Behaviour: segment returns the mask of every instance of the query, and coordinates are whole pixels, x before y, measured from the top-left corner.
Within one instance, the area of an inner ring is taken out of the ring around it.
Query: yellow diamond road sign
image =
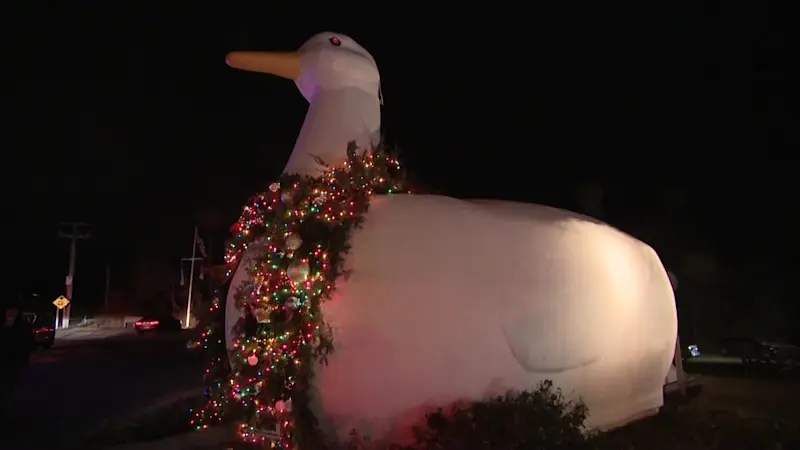
[[[62,295],[53,301],[53,303],[59,310],[65,308],[70,302],[67,298]]]

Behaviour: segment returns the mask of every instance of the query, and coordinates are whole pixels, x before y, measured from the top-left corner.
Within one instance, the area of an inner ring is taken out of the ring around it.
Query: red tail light
[[[135,322],[135,326],[137,327],[146,326],[157,326],[159,323],[160,322],[156,320],[154,321],[139,321]]]

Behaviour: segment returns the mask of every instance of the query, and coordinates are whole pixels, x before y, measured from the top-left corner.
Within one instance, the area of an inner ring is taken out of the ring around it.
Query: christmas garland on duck
[[[251,442],[272,441],[274,448],[317,448],[321,441],[314,415],[310,409],[308,391],[316,363],[325,363],[334,348],[332,332],[323,319],[321,305],[332,298],[338,278],[345,276],[344,257],[348,251],[351,232],[362,224],[372,198],[376,195],[408,192],[399,163],[382,144],[371,151],[360,150],[352,143],[348,146],[346,162],[339,166],[327,166],[320,176],[312,177],[284,174],[265,191],[252,197],[232,228],[233,236],[225,252],[229,278],[247,248],[255,245],[264,246],[264,252],[249,265],[250,280],[236,288],[235,302],[245,313],[234,328],[239,336],[232,351],[233,355],[227,380],[221,379],[219,366],[225,364],[219,350],[224,341],[224,331],[219,321],[212,322],[203,335],[203,346],[210,351],[210,366],[206,369],[208,402],[205,408],[197,412],[192,422],[200,430],[232,413],[243,419],[239,429],[242,439]]]

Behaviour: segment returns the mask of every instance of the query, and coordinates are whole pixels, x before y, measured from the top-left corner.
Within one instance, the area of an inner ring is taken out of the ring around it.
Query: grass
[[[598,450],[678,450],[779,450],[800,449],[800,429],[797,424],[784,420],[769,418],[743,417],[735,412],[727,411],[705,411],[690,406],[663,412],[658,415],[596,437],[592,439],[590,448]]]
[[[703,390],[694,398],[682,403],[673,397],[659,415],[642,420],[594,438],[593,443],[596,449],[645,450],[789,450],[800,449],[800,384],[795,381],[764,380],[711,376],[697,376]]]

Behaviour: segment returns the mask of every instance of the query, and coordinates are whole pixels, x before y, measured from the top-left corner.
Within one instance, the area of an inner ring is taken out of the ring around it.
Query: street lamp
[[[191,310],[191,305],[193,286],[195,263],[196,261],[205,259],[207,256],[204,243],[200,237],[197,226],[195,226],[192,247],[192,256],[189,258],[182,258],[182,261],[191,261],[190,277],[189,281],[186,316],[186,328],[189,328],[190,324]],[[203,257],[197,257],[197,253],[198,247],[202,256]],[[183,273],[181,268],[181,278],[183,282]],[[204,278],[201,270],[200,279]]]

